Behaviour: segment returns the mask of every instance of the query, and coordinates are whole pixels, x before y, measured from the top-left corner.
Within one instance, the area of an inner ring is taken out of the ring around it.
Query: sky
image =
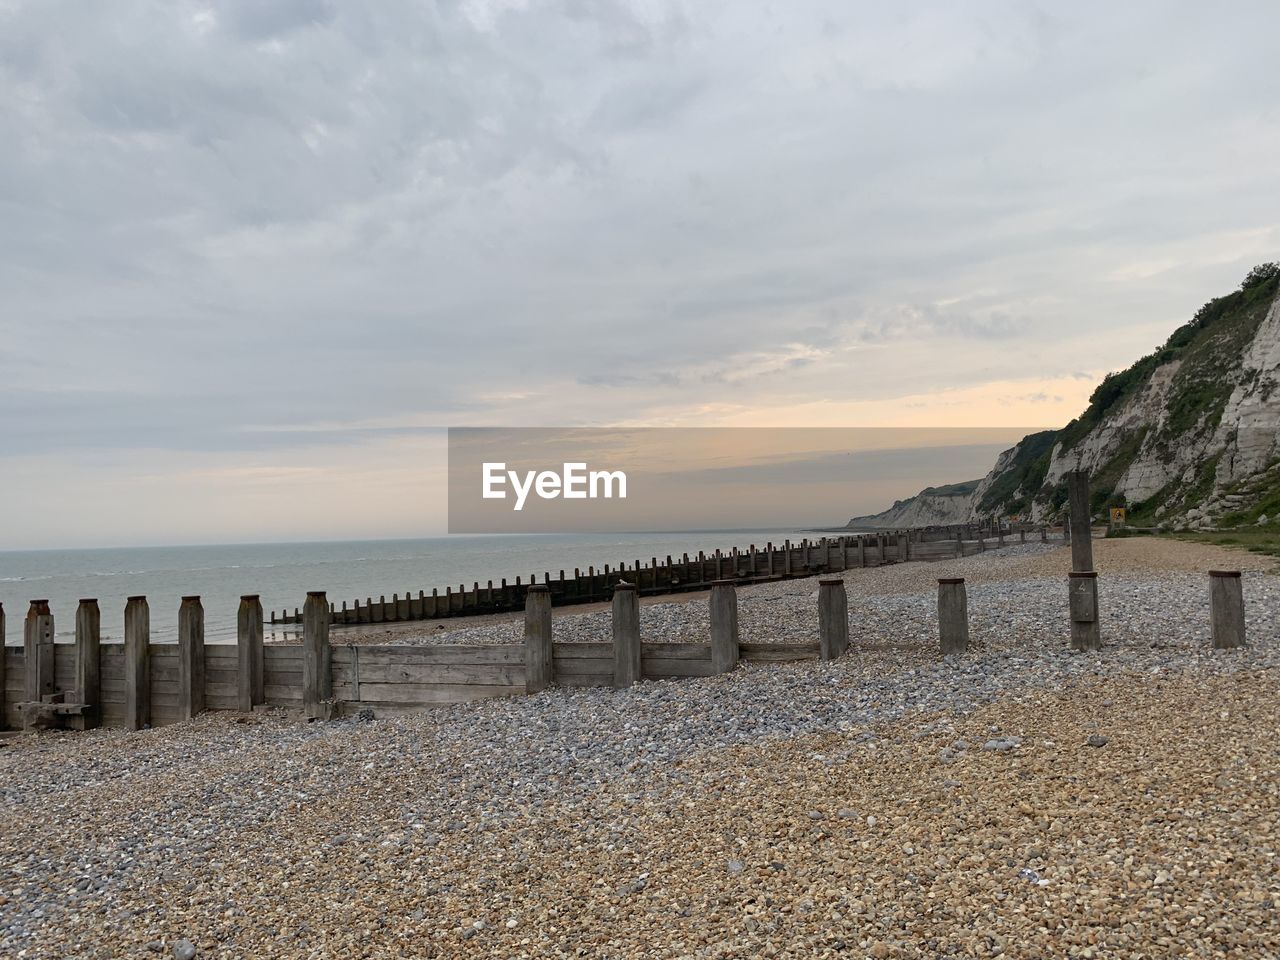
[[[423,535],[443,531],[446,426],[1060,426],[1079,413],[1099,378],[1150,351],[1207,299],[1233,290],[1253,263],[1280,258],[1278,6],[1272,3],[683,3],[614,1],[411,3],[0,0],[0,546],[18,548]]]

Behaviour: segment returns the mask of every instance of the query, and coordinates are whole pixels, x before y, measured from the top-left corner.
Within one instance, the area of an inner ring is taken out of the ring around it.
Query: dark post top
[[[307,591],[307,597],[324,597],[327,593],[324,591]]]
[[[528,593],[550,593],[548,584],[531,584],[528,589]]]
[[[81,598],[78,603],[85,604],[95,604],[98,602],[97,598]]]
[[[732,579],[718,579],[711,582],[710,586],[736,586],[736,580]]]
[[[961,577],[956,577],[952,578],[938,578],[938,584],[962,584],[965,582],[965,578]]]
[[[132,596],[127,598],[127,602],[145,602],[146,600],[145,594],[140,596]]]
[[[819,579],[819,586],[829,586],[844,585],[844,578],[840,578],[825,578]]]
[[[254,595],[242,595],[240,599],[244,601],[255,601],[260,599],[260,595],[252,594]]]
[[[1072,553],[1072,566],[1074,570],[1086,571],[1093,569],[1092,554],[1089,479],[1088,471],[1074,470],[1067,473]]]
[[[1235,571],[1209,570],[1209,575],[1212,577],[1235,578],[1241,578],[1241,571]]]
[[[193,602],[197,602],[201,599],[199,595],[193,595],[189,596],[183,596],[181,599],[183,603]]]
[[[1069,574],[1069,578],[1081,578],[1088,579],[1097,577],[1097,571],[1071,571]]]

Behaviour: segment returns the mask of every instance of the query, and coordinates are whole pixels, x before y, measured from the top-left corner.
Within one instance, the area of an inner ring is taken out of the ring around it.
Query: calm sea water
[[[7,643],[21,642],[21,623],[31,599],[49,599],[59,640],[74,637],[74,613],[80,598],[97,598],[101,609],[103,639],[118,640],[122,637],[124,604],[128,595],[148,596],[153,641],[175,641],[177,611],[182,595],[201,595],[205,611],[208,642],[233,642],[240,595],[260,593],[265,611],[300,608],[308,590],[325,590],[333,603],[438,588],[520,577],[525,583],[532,573],[541,581],[544,573],[626,562],[738,547],[805,536],[791,529],[649,534],[599,534],[456,537],[404,540],[0,552],[0,597],[7,619]]]

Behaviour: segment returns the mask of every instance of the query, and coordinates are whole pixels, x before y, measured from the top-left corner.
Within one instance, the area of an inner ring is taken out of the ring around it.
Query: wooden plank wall
[[[717,578],[753,582],[811,575],[815,572],[857,566],[864,551],[868,567],[897,561],[904,545],[909,559],[938,560],[981,552],[983,532],[973,525],[963,528],[938,528],[938,537],[886,534],[880,537],[830,539],[715,556],[647,564],[638,561],[630,568],[592,570],[548,583],[556,607],[607,596],[620,578],[636,582],[645,594],[704,588]],[[525,693],[525,645],[502,645],[429,645],[333,646],[332,655],[334,696],[348,713],[371,708],[376,715],[409,712],[427,707]],[[403,597],[334,613],[343,622],[413,619],[466,613],[503,604],[522,604],[528,584],[501,585],[433,596]],[[611,642],[581,643],[553,643],[554,682],[567,687],[611,686],[614,678],[614,650]],[[642,674],[647,680],[713,676],[710,643],[642,643]],[[149,647],[152,725],[159,726],[179,720],[179,669],[176,643],[153,643]],[[302,708],[302,646],[264,647],[266,705],[295,709]],[[238,653],[235,644],[210,644],[205,646],[207,710],[237,710]],[[103,726],[125,725],[124,657],[122,643],[102,643],[100,650],[101,701]],[[752,662],[780,662],[813,659],[819,655],[817,642],[807,644],[741,643],[740,658]],[[22,646],[5,646],[5,722],[11,729],[21,724],[15,705],[24,698]],[[74,644],[55,644],[55,688],[74,696],[76,651]]]
[[[125,707],[125,675],[123,643],[102,643],[100,647],[99,663],[100,667],[100,690],[103,726],[120,727],[125,725],[126,718]]]
[[[371,708],[379,716],[419,710],[423,708],[502,696],[522,695],[525,691],[524,644],[502,645],[416,645],[336,646],[332,649],[334,695],[348,714]]]
[[[301,646],[281,646],[269,645],[264,647],[264,697],[267,705],[296,709],[300,709],[302,705],[302,657],[303,651]]]
[[[5,658],[4,690],[4,725],[10,729],[20,729],[22,720],[15,705],[25,699],[24,649],[20,646],[5,646],[2,653]]]

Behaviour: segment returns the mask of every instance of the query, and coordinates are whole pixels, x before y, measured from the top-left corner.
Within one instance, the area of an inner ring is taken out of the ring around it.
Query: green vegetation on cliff
[[[1240,360],[1280,289],[1280,264],[1270,263],[1253,268],[1238,290],[1205,303],[1190,321],[1175,330],[1162,347],[1134,363],[1128,369],[1108,374],[1093,392],[1086,410],[1063,429],[1030,435],[1019,444],[1012,464],[992,482],[977,508],[980,513],[1020,514],[1035,500],[1054,511],[1066,502],[1065,484],[1044,484],[1056,446],[1059,456],[1067,454],[1150,385],[1154,373],[1164,367],[1170,371],[1163,413],[1157,420],[1129,425],[1111,447],[1108,459],[1091,471],[1092,505],[1098,512],[1110,506],[1128,506],[1132,522],[1153,522],[1161,509],[1192,506],[1212,492],[1217,456],[1198,464],[1193,482],[1173,482],[1142,503],[1127,503],[1116,487],[1142,450],[1150,449],[1165,463],[1173,462],[1176,453],[1189,443],[1207,438],[1216,430],[1239,375]]]

